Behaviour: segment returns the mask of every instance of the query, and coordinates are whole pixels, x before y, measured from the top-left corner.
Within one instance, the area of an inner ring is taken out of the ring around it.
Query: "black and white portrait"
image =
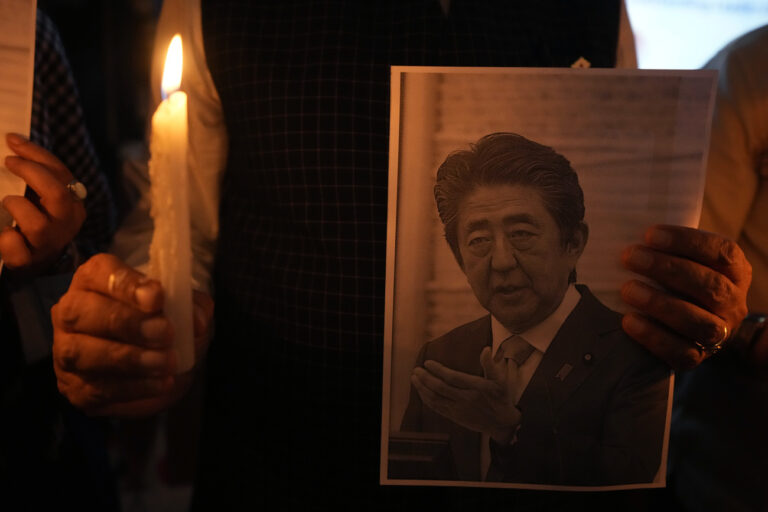
[[[569,70],[539,74],[532,70],[493,74],[431,73],[421,71],[401,74],[400,105],[392,120],[399,126],[396,167],[397,197],[390,204],[390,278],[388,292],[388,348],[386,356],[382,482],[590,489],[663,485],[672,382],[668,366],[626,335],[621,326],[622,310],[617,294],[623,276],[616,247],[649,221],[695,223],[699,202],[712,76],[671,77],[656,75],[633,77]],[[636,98],[635,105],[618,112],[627,95]],[[652,103],[657,109],[655,122],[646,111]],[[681,111],[694,116],[681,121]]]

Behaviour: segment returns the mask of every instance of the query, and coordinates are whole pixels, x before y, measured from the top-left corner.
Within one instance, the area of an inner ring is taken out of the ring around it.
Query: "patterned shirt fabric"
[[[48,298],[35,295],[35,307],[21,310],[18,302],[11,303],[9,295],[14,288],[23,287],[37,291],[28,281],[4,270],[0,284],[0,416],[0,510],[51,510],[59,508],[87,511],[119,511],[116,483],[110,468],[103,425],[72,407],[58,392],[50,355],[30,363],[26,360],[18,324],[33,322],[42,332],[50,315],[44,305]],[[75,86],[58,32],[50,20],[39,10],[37,16],[33,99],[30,138],[57,156],[89,190],[85,203],[87,218],[75,242],[82,258],[106,247],[114,227],[114,211],[106,178],[100,171],[85,125]],[[27,197],[35,201],[35,193],[28,188]],[[64,279],[67,275],[62,274],[48,279]],[[50,335],[43,337],[43,342],[50,344]]]
[[[85,202],[87,217],[79,233],[74,240],[81,255],[85,257],[106,249],[114,231],[116,212],[106,177],[99,169],[99,163],[86,127],[77,91],[59,34],[51,20],[38,9],[36,27],[36,45],[34,67],[34,83],[30,135],[30,139],[50,151],[64,163],[76,179],[84,184],[88,192]],[[28,189],[28,196],[35,193]]]
[[[628,500],[641,507],[637,496],[538,494],[481,489],[381,487],[379,483],[389,115],[390,65],[535,66],[568,66],[583,55],[597,68],[614,65],[620,2],[451,2],[447,16],[437,1],[360,2],[315,0],[297,2],[203,1],[202,20],[206,58],[222,104],[229,137],[229,158],[221,189],[220,228],[215,268],[216,334],[208,355],[207,391],[199,476],[195,493],[195,510],[250,510],[263,506],[286,510],[405,510],[541,509],[588,505],[625,510],[612,502]]]

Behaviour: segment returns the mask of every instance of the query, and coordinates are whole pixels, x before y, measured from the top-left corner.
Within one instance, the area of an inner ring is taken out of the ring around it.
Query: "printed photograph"
[[[642,234],[643,227],[653,223],[698,224],[714,79],[713,73],[585,70],[393,68],[393,84],[386,326],[382,439],[382,484],[459,485],[591,490],[664,486],[673,379],[669,367],[624,333],[620,322],[625,308],[617,292],[630,275],[620,267],[621,248]]]

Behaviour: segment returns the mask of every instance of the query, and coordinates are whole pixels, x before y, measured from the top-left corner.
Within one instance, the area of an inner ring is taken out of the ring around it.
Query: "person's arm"
[[[755,207],[761,185],[760,180],[761,169],[768,169],[768,115],[762,106],[768,105],[768,79],[764,73],[756,72],[754,62],[760,62],[768,55],[766,29],[739,41],[739,47],[732,49],[728,47],[716,55],[705,67],[719,70],[718,87],[711,136],[707,179],[700,228],[722,234],[738,241],[744,233],[748,217]],[[764,332],[743,354],[752,363],[761,367],[768,367],[768,333]],[[768,314],[768,303],[762,298],[766,296],[764,290],[751,293],[748,306],[760,314]],[[751,287],[766,287],[768,277],[759,273],[759,267],[755,273]],[[753,247],[768,250],[764,239],[752,241]],[[762,170],[763,180],[766,172]]]
[[[171,349],[173,329],[162,312],[163,293],[158,282],[146,278],[140,270],[147,262],[152,229],[146,196],[148,181],[145,173],[139,173],[145,190],[129,221],[116,236],[113,248],[116,256],[103,254],[95,256],[78,270],[69,289],[52,311],[54,326],[54,363],[59,389],[73,404],[91,414],[126,415],[149,415],[166,408],[185,393],[196,370],[175,376],[175,358]],[[182,86],[189,96],[189,158],[191,222],[194,259],[193,274],[196,288],[194,313],[196,358],[196,368],[206,349],[210,336],[214,303],[207,293],[217,231],[218,185],[226,157],[226,138],[220,104],[205,66],[199,3],[166,0],[157,33],[155,68],[160,67],[172,35],[179,32],[184,40],[184,71]],[[153,73],[156,90],[155,103],[159,103],[160,75]]]
[[[763,91],[760,90],[758,77],[749,64],[742,61],[736,53],[720,52],[706,67],[718,70],[718,87],[712,124],[703,206],[699,227],[735,240],[739,239],[757,194],[759,178],[757,172],[762,151],[768,148],[768,126],[761,126],[759,120],[761,116],[755,109],[768,98],[768,79],[763,80]],[[768,115],[762,114],[765,119],[768,123]]]
[[[220,100],[206,63],[203,43],[199,1],[186,2],[166,0],[156,32],[152,64],[151,98],[149,117],[161,101],[161,78],[168,45],[174,34],[181,33],[183,49],[183,69],[182,88],[188,96],[189,141],[188,156],[191,235],[193,255],[193,284],[196,289],[208,292],[210,288],[210,276],[218,231],[219,186],[226,162],[228,140]],[[153,225],[150,215],[148,167],[146,161],[132,162],[126,169],[126,178],[138,199],[117,233],[110,251],[131,266],[145,272],[149,259],[148,250],[152,235]]]
[[[626,2],[622,0],[621,5],[618,36],[616,56],[616,68],[623,69],[636,69],[638,66],[638,62],[634,35],[626,8]]]
[[[83,183],[88,193],[84,201],[87,216],[74,240],[74,247],[79,260],[83,261],[96,252],[106,250],[111,240],[115,227],[116,213],[111,191],[106,176],[102,171],[86,125],[84,115],[79,99],[79,94],[71,71],[63,44],[53,23],[42,11],[38,10],[36,28],[34,95],[31,117],[30,140],[42,146],[58,157],[76,179]],[[74,264],[72,268],[51,269],[73,271]]]

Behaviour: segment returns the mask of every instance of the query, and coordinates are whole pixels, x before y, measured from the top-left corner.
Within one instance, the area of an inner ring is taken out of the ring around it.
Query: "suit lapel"
[[[602,333],[621,328],[615,318],[607,322],[604,316],[614,317],[614,313],[601,304],[586,287],[577,286],[582,298],[563,324],[553,340],[520,399],[519,406],[529,418],[531,413],[544,415],[539,419],[552,421],[562,406],[590,375],[611,348],[601,341]]]
[[[461,343],[451,344],[451,350],[442,351],[438,358],[443,364],[458,371],[474,375],[482,376],[483,372],[479,356],[485,346],[491,346],[492,340],[490,314],[468,325],[462,333]],[[455,464],[461,480],[481,481],[480,459],[481,445],[481,434],[464,428],[435,412],[429,413],[438,426],[435,430],[449,433],[454,452]]]

